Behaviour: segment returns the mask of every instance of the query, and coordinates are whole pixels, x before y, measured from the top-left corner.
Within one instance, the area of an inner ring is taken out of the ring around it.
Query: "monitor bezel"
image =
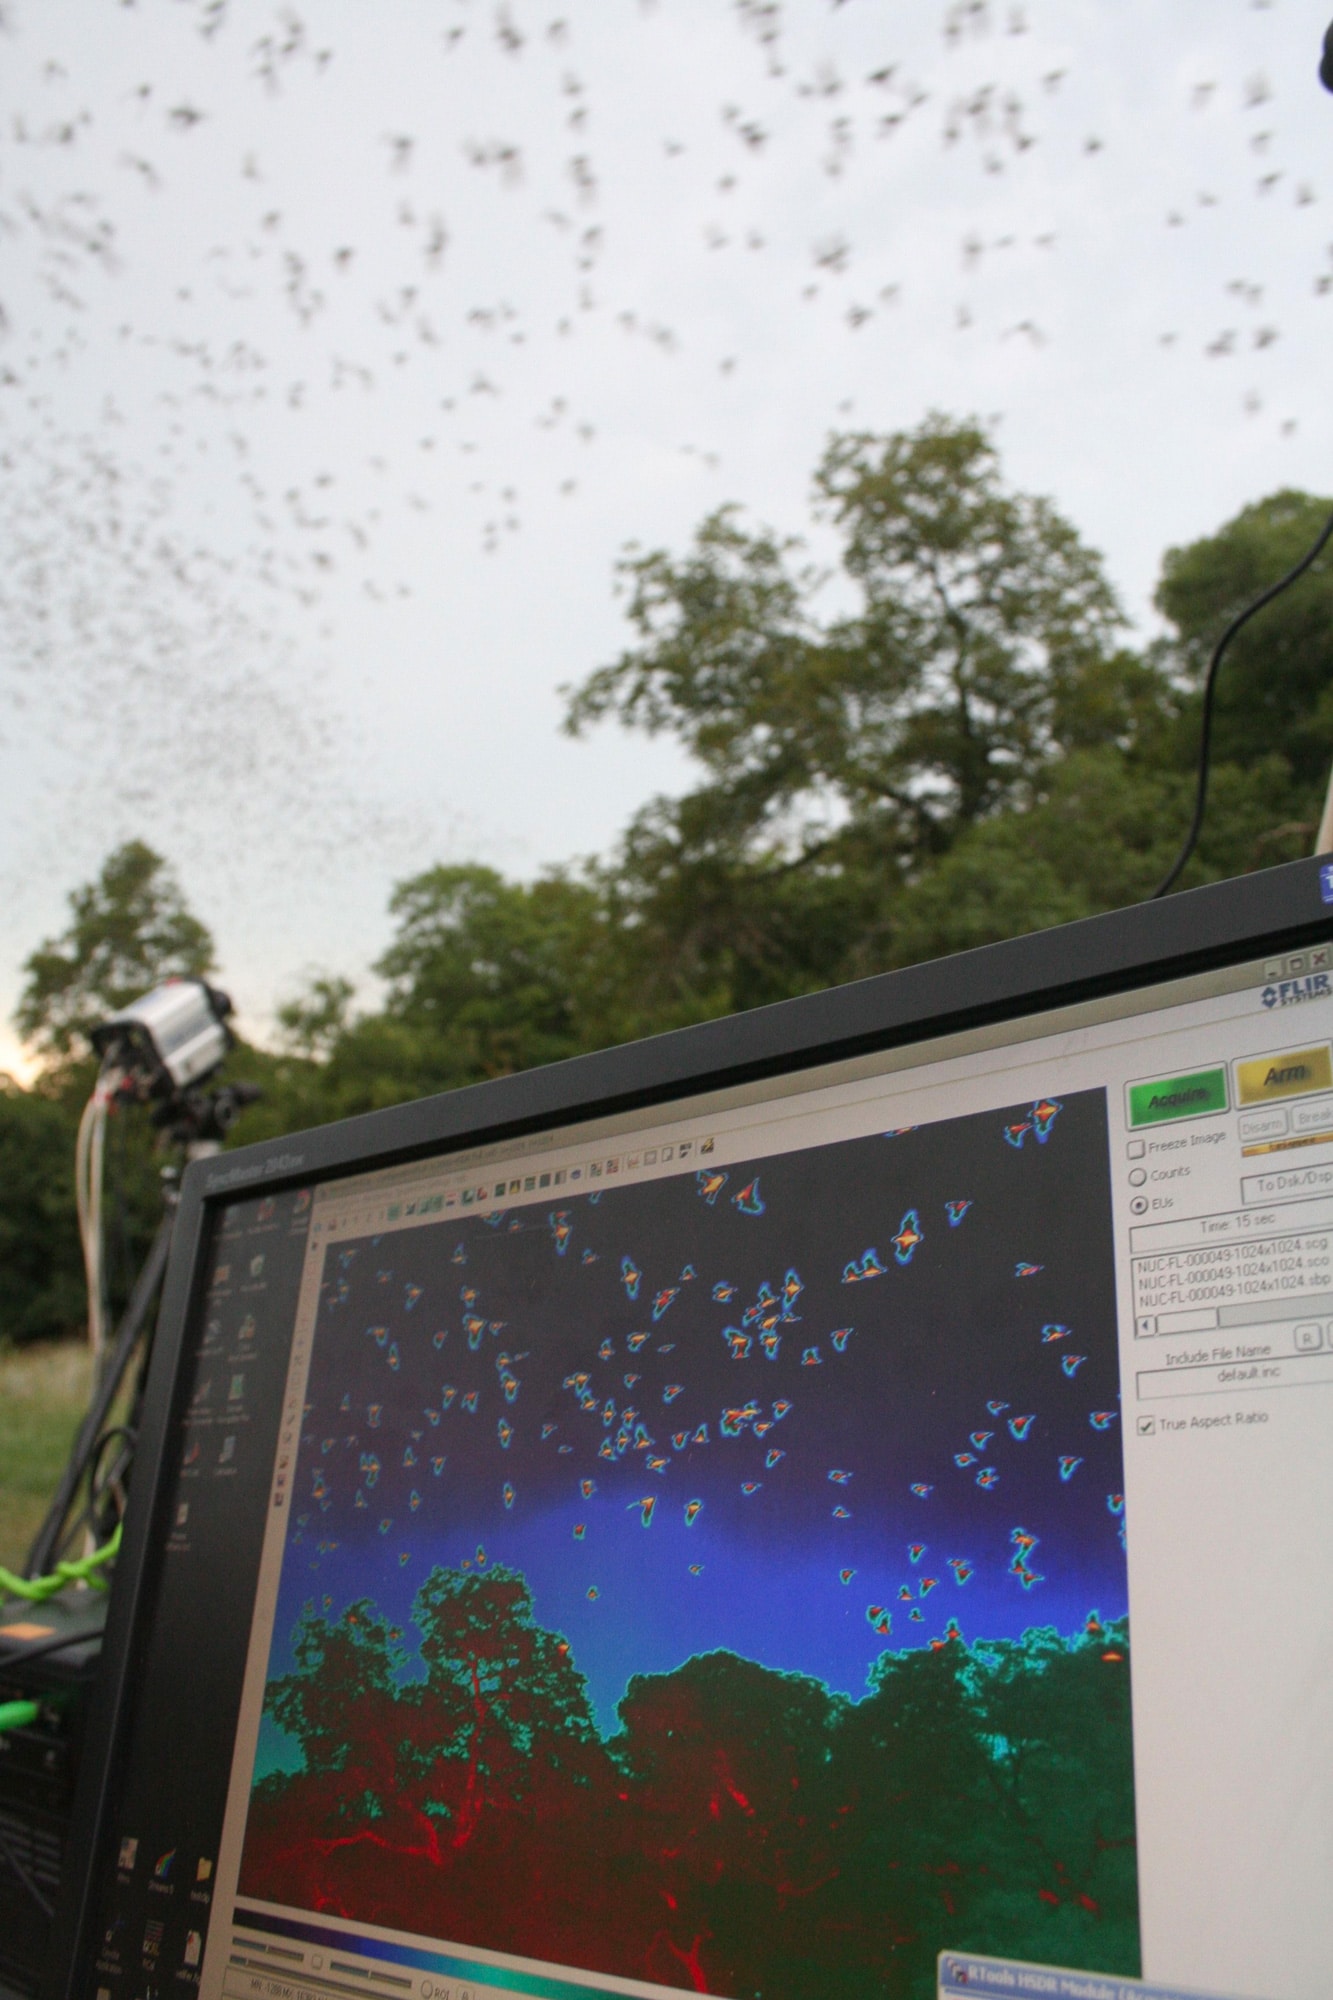
[[[601,1051],[252,1145],[191,1164],[184,1177],[145,1394],[134,1481],[106,1626],[102,1670],[92,1699],[41,2000],[75,2000],[78,1976],[90,1963],[95,1863],[120,1770],[137,1662],[142,1653],[170,1439],[180,1411],[181,1357],[204,1280],[202,1258],[217,1207],[257,1190],[278,1192],[601,1118],[1025,1016],[1295,949],[1333,937],[1333,874],[1315,857]]]

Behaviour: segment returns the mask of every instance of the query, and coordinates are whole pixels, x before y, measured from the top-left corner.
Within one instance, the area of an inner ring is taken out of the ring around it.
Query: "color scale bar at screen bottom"
[[[1022,1996],[1044,1996],[1044,2000],[1239,2000],[1235,1994],[1221,1994],[1215,1989],[1185,1988],[1122,1976],[944,1951],[938,1957],[938,2000],[975,2000],[976,1995],[1004,1995],[1017,2000]]]
[[[478,1989],[491,2000],[510,1995],[533,1996],[533,2000],[606,2000],[621,1989],[485,1962],[453,1952],[405,1945],[363,1936],[323,1923],[253,1910],[237,1905],[234,1921],[237,1929],[287,1940],[435,1976],[434,1991],[444,2000],[447,1983],[452,1989],[451,2000],[461,2000],[464,1990]],[[285,1965],[275,1958],[270,1975],[292,1990],[314,1995],[325,1988],[341,1997],[355,1986],[358,1968],[335,1967],[332,1960],[315,1972],[307,1962],[298,1972],[284,1953]],[[424,1995],[428,1983],[415,1979],[387,1980],[382,1973],[366,1972],[359,1975],[368,1991],[372,1982],[376,1993]],[[244,1956],[246,1939],[234,1936],[232,1963]],[[253,1961],[247,1961],[247,1971],[258,1972],[262,1969]],[[255,1998],[262,2000],[262,1979]]]

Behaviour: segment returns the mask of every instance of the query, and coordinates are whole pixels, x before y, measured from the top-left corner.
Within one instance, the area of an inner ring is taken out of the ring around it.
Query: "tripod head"
[[[199,1149],[213,1149],[220,1144],[243,1109],[261,1098],[263,1092],[257,1084],[236,1081],[207,1091],[195,1089],[174,1093],[153,1105],[150,1116],[152,1125],[168,1140],[184,1148],[192,1158]]]

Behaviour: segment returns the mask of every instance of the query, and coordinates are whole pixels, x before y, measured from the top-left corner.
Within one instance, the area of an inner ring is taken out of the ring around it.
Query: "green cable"
[[[39,1713],[38,1703],[27,1700],[16,1700],[0,1704],[0,1732],[28,1727],[37,1720]]]
[[[96,1589],[105,1589],[105,1580],[97,1574],[100,1568],[114,1558],[120,1546],[122,1529],[119,1522],[108,1541],[87,1557],[60,1561],[49,1574],[36,1578],[21,1578],[0,1565],[0,1594],[6,1594],[36,1603],[44,1602],[72,1583],[85,1583]]]

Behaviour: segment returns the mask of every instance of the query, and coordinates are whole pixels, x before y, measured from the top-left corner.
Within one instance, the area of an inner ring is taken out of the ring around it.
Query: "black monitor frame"
[[[136,1665],[153,1610],[147,1583],[161,1515],[166,1450],[179,1407],[182,1346],[203,1286],[202,1256],[216,1206],[253,1190],[278,1191],[440,1155],[892,1048],[1294,949],[1333,938],[1333,866],[1316,857],[623,1046],[346,1120],[194,1163],[185,1175],[147,1386],[134,1484],[107,1622],[101,1675],[93,1703],[42,2000],[77,2000],[80,1972],[89,1962],[94,1883],[92,1871],[114,1795]]]

